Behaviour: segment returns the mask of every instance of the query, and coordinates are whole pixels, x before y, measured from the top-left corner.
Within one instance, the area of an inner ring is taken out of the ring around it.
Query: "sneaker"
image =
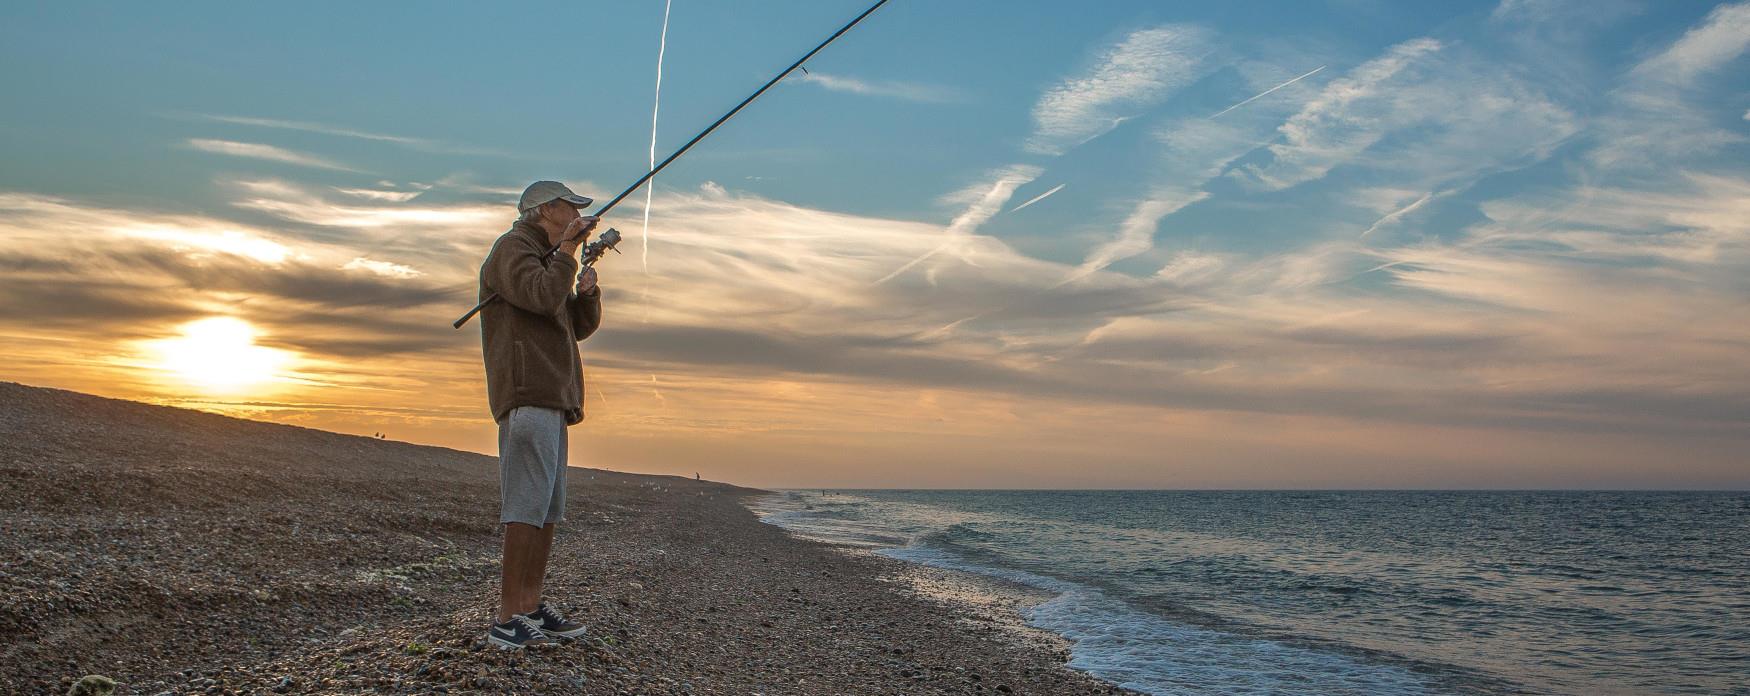
[[[534,621],[541,632],[547,635],[570,639],[582,636],[587,630],[587,626],[569,621],[547,605],[542,602],[536,610],[527,614],[528,618]]]
[[[513,615],[509,621],[493,625],[488,632],[489,643],[505,650],[515,650],[531,646],[539,646],[551,644],[555,640],[540,629],[539,622],[524,615]]]

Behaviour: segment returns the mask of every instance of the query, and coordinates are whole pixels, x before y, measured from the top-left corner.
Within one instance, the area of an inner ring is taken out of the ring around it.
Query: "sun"
[[[150,348],[156,359],[154,367],[172,374],[191,386],[213,393],[235,393],[253,390],[279,379],[282,371],[291,361],[291,352],[255,345],[256,331],[248,322],[232,317],[218,316],[189,322],[181,327],[182,336],[150,342]]]

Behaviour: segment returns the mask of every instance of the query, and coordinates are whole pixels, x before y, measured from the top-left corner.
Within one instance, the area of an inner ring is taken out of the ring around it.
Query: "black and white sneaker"
[[[569,621],[542,602],[536,610],[527,614],[528,618],[534,621],[541,632],[549,636],[570,639],[579,637],[586,633],[587,626]]]
[[[488,643],[505,650],[517,650],[532,646],[541,646],[555,643],[554,639],[540,629],[539,621],[524,615],[513,615],[509,621],[493,625],[488,632]]]

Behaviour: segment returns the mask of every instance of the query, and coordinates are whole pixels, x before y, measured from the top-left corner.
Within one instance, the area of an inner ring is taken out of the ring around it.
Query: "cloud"
[[[0,267],[10,267],[20,287],[66,288],[88,284],[114,295],[128,295],[131,302],[99,304],[79,316],[109,316],[114,323],[126,324],[138,305],[158,307],[155,313],[185,315],[204,302],[220,298],[234,306],[240,297],[264,298],[283,312],[301,306],[332,308],[369,307],[396,309],[463,301],[464,295],[454,284],[409,282],[421,272],[408,266],[366,259],[352,250],[223,219],[195,215],[109,208],[67,199],[29,194],[0,193],[0,228],[7,242],[0,245]],[[21,303],[18,309],[51,314],[65,307],[60,303]],[[90,234],[69,239],[65,233],[68,224],[76,224]]]
[[[409,201],[421,195],[424,191],[401,191],[355,188],[347,188],[335,187],[336,191],[350,196],[372,200],[402,203]]]
[[[1229,261],[1220,255],[1191,251],[1180,251],[1155,274],[1156,278],[1181,286],[1190,286],[1210,279],[1229,265]]]
[[[1031,152],[1056,155],[1105,133],[1201,76],[1205,56],[1211,51],[1205,29],[1186,25],[1166,25],[1132,32],[1125,39],[1105,50],[1085,74],[1067,79],[1046,91],[1032,110],[1036,128],[1026,147]]]
[[[376,198],[376,202],[342,203],[325,198],[313,189],[279,180],[260,179],[231,182],[244,195],[233,202],[236,207],[264,212],[288,221],[327,227],[356,228],[380,228],[410,225],[419,225],[442,229],[461,227],[474,230],[507,227],[510,219],[514,217],[514,209],[507,206],[475,204],[408,206],[392,199]]]
[[[1258,182],[1271,189],[1280,189],[1321,177],[1332,168],[1349,160],[1382,138],[1387,127],[1398,117],[1404,104],[1393,93],[1404,85],[1395,82],[1401,75],[1443,48],[1438,40],[1422,38],[1398,44],[1381,56],[1359,66],[1344,77],[1327,84],[1320,94],[1279,129],[1285,142],[1269,148],[1275,159],[1266,166],[1250,166],[1245,169]]]
[[[1625,0],[1588,0],[1582,3],[1571,0],[1503,0],[1490,14],[1490,20],[1497,23],[1544,28],[1572,29],[1578,27],[1602,25],[1634,11],[1633,5]]]
[[[278,162],[323,169],[352,172],[357,170],[319,156],[289,150],[265,144],[198,138],[186,140],[187,146],[201,151],[230,156]]]
[[[1206,199],[1210,195],[1205,192],[1180,189],[1162,192],[1137,204],[1127,218],[1119,225],[1118,237],[1094,248],[1081,265],[1060,282],[1059,286],[1083,279],[1119,260],[1131,257],[1153,248],[1153,238],[1161,219],[1193,203]]]
[[[1728,417],[1743,412],[1750,344],[1742,302],[1747,193],[1741,179],[1721,173],[1691,173],[1680,192],[1594,189],[1590,217],[1549,223],[1550,202],[1524,193],[1483,206],[1490,219],[1459,240],[1375,249],[1348,241],[1322,242],[1261,257],[1180,247],[1152,274],[1137,278],[1103,269],[1150,249],[1161,218],[1209,194],[1202,186],[1269,135],[1272,119],[1296,106],[1270,101],[1218,121],[1196,118],[1163,124],[1154,134],[1182,188],[1154,187],[1080,265],[1031,256],[978,230],[1041,170],[1024,165],[997,168],[942,199],[958,208],[947,226],[818,210],[714,186],[662,194],[649,242],[666,262],[647,276],[610,258],[601,268],[609,326],[587,348],[595,385],[609,392],[659,371],[674,427],[699,429],[707,417],[742,423],[729,404],[757,409],[782,427],[810,408],[767,392],[779,384],[863,392],[945,389],[1033,408],[1048,401],[1258,415],[1307,413],[1365,424],[1441,423],[1505,429],[1608,430],[1749,436]],[[62,288],[75,299],[126,300],[100,320],[62,323],[122,335],[223,308],[265,328],[263,340],[321,365],[307,374],[394,402],[433,392],[456,401],[453,418],[481,417],[454,376],[478,371],[477,336],[447,327],[473,296],[478,261],[511,218],[505,205],[425,205],[283,180],[247,180],[220,188],[251,225],[214,217],[125,210],[24,194],[0,198],[0,260],[9,306],[44,301],[30,288]],[[285,248],[279,260],[160,235],[114,251],[64,238],[66,228],[106,232],[126,225],[177,229],[203,238],[229,230]],[[1359,190],[1349,199],[1378,215],[1400,211],[1428,193],[1407,184]],[[649,322],[624,322],[625,302],[648,294]],[[1372,267],[1371,284],[1337,283]],[[9,332],[48,319],[6,319]],[[384,370],[385,356],[419,354]],[[615,414],[635,408],[614,392]],[[831,408],[874,408],[854,399]],[[43,303],[70,313],[75,302]]]
[[[1496,245],[1537,245],[1579,258],[1614,264],[1659,262],[1683,264],[1685,273],[1694,273],[1699,267],[1732,267],[1735,262],[1749,261],[1750,221],[1750,183],[1741,177],[1689,174],[1681,176],[1672,191],[1623,188],[1597,188],[1487,202],[1482,208],[1490,223],[1477,231],[1476,237]],[[1709,278],[1714,283],[1725,278]]]
[[[1746,141],[1743,135],[1721,128],[1708,112],[1694,104],[1708,78],[1721,73],[1750,47],[1750,3],[1722,4],[1670,46],[1633,67],[1622,85],[1611,92],[1611,111],[1600,120],[1594,136],[1598,145],[1588,154],[1589,164],[1602,169],[1647,168],[1673,157],[1710,155],[1725,146]]]
[[[359,257],[353,259],[341,267],[344,270],[362,270],[382,276],[392,278],[411,278],[423,275],[419,270],[405,265]]]
[[[1632,77],[1677,85],[1691,85],[1702,76],[1722,67],[1742,54],[1750,43],[1750,3],[1720,4],[1710,12],[1700,26],[1691,29],[1667,49],[1636,66],[1631,72]]]
[[[305,121],[217,114],[196,113],[192,114],[178,114],[174,116],[216,122],[256,127],[299,131],[341,137],[389,143],[424,152],[473,156],[516,157],[520,156],[499,150],[461,145],[429,139],[380,133]]]
[[[1345,179],[1369,189],[1410,187],[1418,199],[1381,212],[1385,215],[1363,225],[1362,238],[1398,222],[1414,211],[1466,190],[1485,177],[1530,166],[1546,159],[1582,130],[1582,119],[1505,63],[1474,51],[1424,37],[1399,44],[1328,84],[1278,129],[1282,140],[1267,147],[1269,159],[1240,166],[1228,174],[1253,189],[1273,192],[1321,180],[1341,166]]]
[[[1259,147],[1262,137],[1257,124],[1268,123],[1272,113],[1271,109],[1257,109],[1247,118],[1235,118],[1220,122],[1205,118],[1185,118],[1165,123],[1154,131],[1154,138],[1162,146],[1159,168],[1153,178],[1156,182],[1149,193],[1131,205],[1130,213],[1118,223],[1116,238],[1092,248],[1081,265],[1059,282],[1059,286],[1084,279],[1118,261],[1144,253],[1154,248],[1153,240],[1161,220],[1191,205],[1212,197],[1203,187],[1226,170],[1232,162]]]
[[[275,119],[212,114],[194,114],[200,118],[211,121],[270,128],[295,130],[361,139],[382,141],[408,145],[426,143],[422,139],[368,132],[316,123]]]
[[[222,254],[246,258],[261,264],[277,265],[302,255],[291,241],[267,231],[228,221],[200,216],[169,214],[150,211],[125,211],[84,204],[65,198],[32,194],[0,192],[0,219],[6,223],[10,243],[27,249],[65,235],[66,226],[72,224],[128,247],[140,242],[156,242],[160,246],[194,257]]]
[[[948,103],[962,100],[962,96],[950,89],[945,87],[900,81],[871,81],[851,77],[834,75],[815,71],[796,76],[800,82],[816,85],[827,90],[869,96],[894,98],[909,101],[928,103]]]
[[[1012,165],[991,173],[988,181],[966,187],[945,197],[945,201],[963,203],[967,206],[942,232],[940,244],[919,256],[907,262],[873,282],[878,285],[897,277],[919,264],[942,252],[963,244],[965,239],[991,218],[1001,211],[1002,205],[1012,196],[1015,189],[1035,179],[1043,169],[1028,165]]]

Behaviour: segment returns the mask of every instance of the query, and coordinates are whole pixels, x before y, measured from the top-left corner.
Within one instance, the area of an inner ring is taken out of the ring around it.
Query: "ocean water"
[[[1658,694],[1750,694],[1750,493],[1578,492],[789,491],[763,499],[755,507],[764,520],[807,537],[866,547],[899,560],[987,575],[1045,590],[1052,598],[1025,611],[1025,622],[1071,640],[1072,667],[1150,694],[1438,694],[1461,693]]]

